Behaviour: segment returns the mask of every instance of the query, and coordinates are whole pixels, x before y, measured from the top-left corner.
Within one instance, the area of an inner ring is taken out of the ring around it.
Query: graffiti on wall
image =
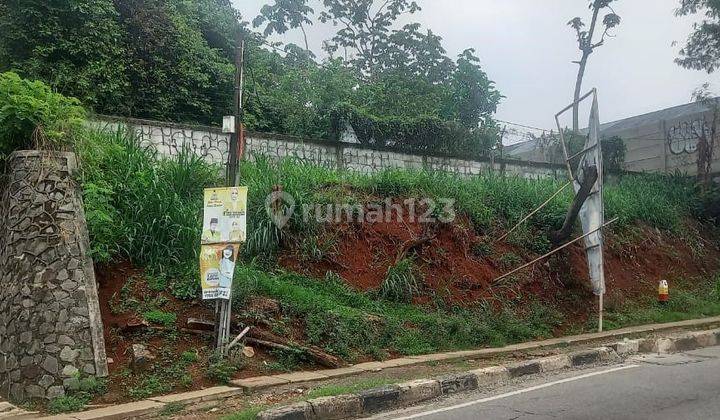
[[[666,136],[671,153],[676,155],[685,154],[691,154],[697,152],[698,139],[702,136],[709,134],[710,128],[704,119],[697,119],[692,121],[684,121],[677,124],[667,130]]]

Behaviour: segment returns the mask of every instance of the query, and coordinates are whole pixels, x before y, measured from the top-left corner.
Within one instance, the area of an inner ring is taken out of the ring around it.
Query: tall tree
[[[125,67],[121,37],[122,30],[117,21],[118,15],[111,0],[2,0],[0,4],[0,72],[14,70],[26,78],[43,80],[59,93],[80,98],[89,107],[115,113],[123,113],[127,111],[124,105],[129,98],[126,93],[129,81],[125,75]]]
[[[589,57],[593,53],[595,49],[603,45],[610,30],[620,24],[621,18],[612,10],[611,3],[615,0],[591,0],[589,7],[592,13],[589,29],[585,30],[585,24],[581,17],[576,17],[567,23],[576,31],[579,50],[581,51],[581,60],[573,62],[579,65],[579,68],[575,85],[573,115],[573,131],[577,133],[579,130],[579,106],[578,101],[581,94],[583,80],[586,70]],[[594,37],[598,26],[598,21],[601,11],[606,9],[611,11],[603,16],[602,25],[604,29],[599,40],[595,41]]]
[[[693,31],[687,40],[685,45],[680,51],[676,63],[688,69],[703,70],[711,73],[720,67],[720,1],[714,0],[681,0],[680,6],[676,11],[677,16],[686,16],[700,13],[705,17],[702,21],[694,24]]]
[[[325,42],[325,48],[328,53],[333,54],[341,48],[351,51],[349,61],[364,75],[372,76],[376,70],[382,55],[386,53],[390,40],[391,29],[401,15],[416,13],[420,8],[415,1],[403,0],[324,0],[325,11],[320,14],[320,22],[330,22],[341,28],[331,39]]]
[[[302,32],[306,51],[310,51],[305,25],[313,25],[309,17],[314,13],[313,9],[307,5],[307,0],[275,0],[275,4],[267,4],[262,7],[259,15],[253,20],[253,26],[256,28],[266,24],[265,28],[263,32],[266,37],[274,33],[283,34],[292,29],[299,28]]]

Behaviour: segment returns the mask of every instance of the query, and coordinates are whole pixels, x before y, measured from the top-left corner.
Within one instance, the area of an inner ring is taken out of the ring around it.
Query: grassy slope
[[[235,298],[240,306],[250,295],[264,295],[280,301],[285,315],[302,321],[306,340],[350,361],[364,356],[387,357],[386,351],[413,354],[486,345],[496,345],[549,336],[564,319],[562,314],[538,301],[522,304],[507,303],[501,308],[492,308],[484,302],[461,308],[438,303],[422,307],[380,300],[350,289],[334,276],[319,280],[278,270],[273,256],[279,247],[281,233],[269,221],[263,204],[273,185],[279,184],[294,197],[300,209],[305,203],[362,202],[370,196],[454,198],[457,211],[467,216],[477,231],[492,235],[503,231],[549,197],[561,184],[552,180],[534,181],[490,175],[462,180],[446,174],[425,172],[389,171],[367,177],[286,161],[276,164],[261,160],[254,163],[245,162],[241,169],[242,184],[249,186],[249,240],[245,250],[245,264],[238,265]],[[168,285],[176,296],[187,298],[197,296],[196,264],[200,230],[201,196],[203,187],[220,184],[219,168],[208,166],[185,152],[176,160],[160,160],[124,135],[89,134],[79,149],[83,167],[82,179],[95,259],[127,258],[157,276],[169,277]],[[627,176],[605,190],[607,218],[619,217],[618,229],[630,228],[638,222],[682,235],[682,221],[692,215],[697,202],[692,184],[681,179],[655,176]],[[650,321],[658,321],[720,313],[714,282],[700,293],[687,293],[677,308],[662,309],[645,302],[634,308],[623,308],[608,317],[611,326]],[[571,193],[566,191],[531,219],[528,227],[515,241],[530,249],[547,247],[546,243],[533,243],[547,230],[558,226],[570,201]],[[301,238],[311,235],[319,226],[303,224],[297,213],[282,234]]]

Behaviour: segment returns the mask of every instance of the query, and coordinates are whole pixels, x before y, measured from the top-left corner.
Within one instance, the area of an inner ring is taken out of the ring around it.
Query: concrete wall
[[[89,239],[80,191],[73,179],[73,173],[77,167],[74,154],[31,151],[14,152],[7,161],[7,174],[0,204],[0,394],[15,401],[30,399],[50,399],[64,394],[66,388],[77,386],[77,374],[107,376],[107,366],[95,276],[89,252]]]
[[[247,146],[247,156],[250,160],[257,156],[263,156],[273,159],[292,157],[304,162],[339,169],[345,169],[368,174],[394,168],[435,170],[448,172],[463,176],[471,176],[490,171],[529,178],[558,177],[566,177],[563,165],[487,158],[480,160],[463,159],[449,156],[408,154],[395,151],[370,148],[356,143],[336,142],[298,138],[290,136],[252,132],[246,134]],[[134,119],[122,119],[111,117],[99,117],[91,124],[110,130],[116,130],[121,125],[131,128],[138,134],[143,142],[156,148],[159,153],[168,156],[176,155],[184,145],[191,148],[196,154],[205,158],[209,163],[224,164],[227,160],[229,141],[229,135],[221,133],[219,129],[205,126],[193,126]]]
[[[692,176],[697,175],[697,137],[692,131],[701,131],[703,126],[708,130],[713,117],[711,112],[701,112],[675,117],[670,117],[658,120],[647,120],[635,125],[623,125],[602,130],[602,135],[606,137],[619,136],[624,140],[627,149],[625,163],[625,169],[633,172],[658,172],[673,173],[677,171]],[[716,142],[714,154],[713,172],[720,172],[720,142]]]

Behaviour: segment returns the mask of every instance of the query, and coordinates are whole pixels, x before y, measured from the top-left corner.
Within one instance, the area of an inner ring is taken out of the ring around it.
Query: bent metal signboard
[[[246,241],[246,229],[247,187],[232,187],[230,188],[212,188],[204,190],[204,211],[200,258],[200,267],[202,294],[202,299],[230,299],[235,265],[240,252],[242,243]]]

